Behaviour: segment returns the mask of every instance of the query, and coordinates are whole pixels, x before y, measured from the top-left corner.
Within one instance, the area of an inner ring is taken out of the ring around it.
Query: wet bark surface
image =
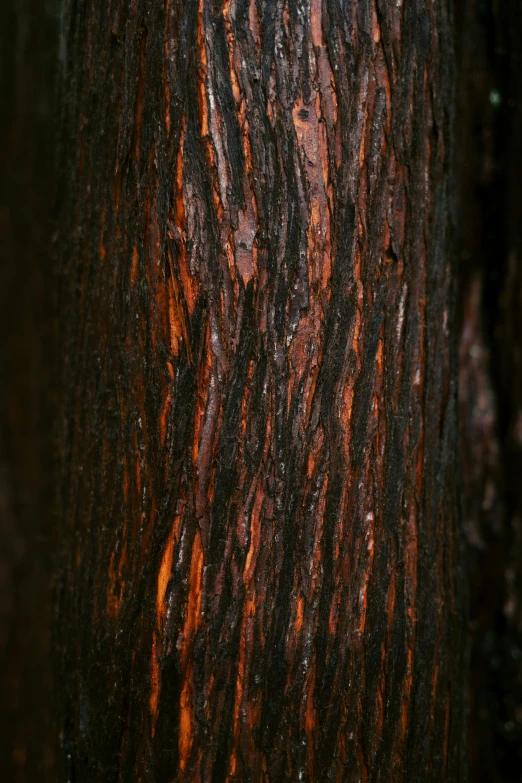
[[[465,780],[466,641],[457,447],[453,269],[451,265],[454,66],[453,19],[444,0],[342,4],[334,0],[303,2],[91,2],[72,0],[65,7],[61,48],[61,308],[63,413],[60,584],[56,630],[66,780],[77,781]]]

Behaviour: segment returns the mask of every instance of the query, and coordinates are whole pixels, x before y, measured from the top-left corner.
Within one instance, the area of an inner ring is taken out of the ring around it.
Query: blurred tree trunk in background
[[[446,1],[398,2],[183,2],[88,3],[70,2],[64,20],[61,217],[61,333],[64,347],[63,540],[58,626],[67,779],[78,781],[462,780],[465,776],[466,623],[457,461],[457,371],[451,250],[454,180],[454,29]]]
[[[50,220],[54,198],[55,164],[53,85],[56,62],[58,20],[55,1],[3,0],[0,6],[0,454],[0,699],[0,780],[12,783],[31,781],[54,783],[58,779],[55,765],[56,725],[53,720],[50,647],[51,509],[53,488],[49,390],[55,353],[52,325],[53,280],[51,263]]]
[[[460,414],[464,483],[464,524],[469,542],[472,647],[470,690],[470,780],[504,783],[519,782],[522,765],[522,262],[522,9],[519,0],[468,0],[458,5],[458,57],[459,89],[458,112],[459,185],[460,327]]]

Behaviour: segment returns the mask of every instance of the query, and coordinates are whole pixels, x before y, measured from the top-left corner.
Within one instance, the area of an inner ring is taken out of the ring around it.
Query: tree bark
[[[454,80],[453,18],[446,0],[337,2],[179,0],[90,3],[69,0],[62,33],[61,329],[64,341],[62,463],[63,545],[56,636],[63,709],[64,775],[70,781],[460,781],[465,779],[466,618],[457,462],[455,313],[452,257]]]

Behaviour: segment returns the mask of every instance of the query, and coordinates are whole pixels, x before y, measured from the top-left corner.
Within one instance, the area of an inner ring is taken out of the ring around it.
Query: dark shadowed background
[[[458,230],[455,250],[460,262],[460,401],[464,519],[469,546],[471,659],[469,744],[471,781],[519,781],[522,758],[522,104],[521,7],[519,0],[460,0],[455,7],[458,60],[457,113],[456,223]],[[59,391],[54,382],[60,349],[56,312],[58,285],[53,260],[59,117],[60,8],[67,0],[3,0],[0,10],[0,654],[0,780],[18,783],[60,780],[59,745],[55,720],[59,707],[54,699],[51,652],[52,622],[53,553],[56,549],[55,498],[59,477],[54,439]]]

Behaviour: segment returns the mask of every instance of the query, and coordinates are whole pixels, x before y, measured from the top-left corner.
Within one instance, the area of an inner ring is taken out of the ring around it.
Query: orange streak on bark
[[[366,141],[368,121],[368,115],[370,111],[371,105],[370,101],[366,99],[364,102],[364,106],[363,125],[359,150],[359,168],[361,169],[365,166],[366,158]],[[365,213],[361,210],[360,214],[361,216]]]
[[[245,287],[256,272],[256,266],[254,252],[254,241],[257,230],[256,218],[251,199],[247,200],[247,210],[238,212],[238,227],[235,232],[234,239],[237,269],[243,280]]]
[[[300,633],[302,627],[304,614],[304,598],[300,593],[297,603],[296,610],[296,614],[294,626],[294,635],[297,637]]]
[[[232,90],[235,102],[239,106],[241,97],[241,93],[237,76],[234,66],[234,38],[231,26],[230,11],[231,0],[225,0],[222,11],[224,20],[228,47],[229,67]]]
[[[307,468],[307,476],[310,480],[313,477],[319,456],[321,452],[324,442],[324,434],[322,428],[318,428],[314,434],[311,448],[308,455]]]
[[[317,81],[320,93],[322,113],[329,133],[333,133],[338,111],[334,77],[330,64],[328,53],[324,44],[322,26],[322,5],[321,0],[311,0],[310,7],[310,22],[312,34],[312,41],[315,51],[317,74]],[[337,134],[336,145],[336,154],[338,159],[340,154],[339,136]],[[330,202],[333,196],[333,192],[330,197]]]
[[[193,739],[193,707],[192,703],[193,691],[192,677],[193,673],[193,666],[189,659],[189,653],[192,647],[192,643],[200,621],[201,586],[203,567],[203,552],[200,532],[197,528],[192,551],[190,575],[190,586],[187,612],[183,632],[183,638],[181,656],[181,665],[184,676],[184,682],[180,700],[179,764],[182,771],[186,768],[190,755]]]
[[[166,437],[168,418],[169,413],[171,404],[171,390],[169,386],[160,416],[159,426],[160,442],[162,446],[164,446]]]
[[[170,346],[171,354],[174,358],[178,355],[180,347],[180,341],[186,331],[183,322],[182,308],[177,300],[176,291],[176,283],[173,277],[173,270],[171,266],[171,275],[169,279],[168,292],[168,306],[169,324]],[[188,345],[188,339],[186,344]]]
[[[191,561],[190,582],[190,589],[188,601],[188,609],[183,632],[183,636],[185,641],[182,658],[185,662],[188,652],[188,642],[192,640],[199,626],[201,598],[201,585],[203,566],[203,551],[200,532],[197,528],[194,541]]]
[[[360,264],[358,262],[355,269],[355,278],[359,292],[358,300],[359,298],[358,307],[356,313],[354,332],[352,342],[352,348],[356,355],[358,360],[358,364],[360,365],[360,360],[359,341],[361,321],[362,297],[363,299],[362,290],[362,284],[359,277],[360,271]],[[351,414],[351,409],[349,418],[348,419],[349,421]]]
[[[160,682],[159,660],[161,655],[162,645],[161,633],[166,614],[165,597],[172,570],[174,549],[179,536],[182,514],[177,514],[164,550],[158,574],[156,602],[156,628],[154,632],[151,656],[151,691],[149,705],[153,721],[152,734],[154,736],[159,698]]]
[[[208,67],[203,17],[204,7],[204,0],[199,0],[198,9],[198,20],[197,35],[198,49],[200,54],[199,87],[198,101],[202,136],[205,137],[209,135],[208,106],[205,85]]]
[[[182,771],[186,768],[190,755],[193,740],[192,717],[193,718],[191,684],[192,666],[189,665],[180,700],[180,709],[179,748],[179,765]]]
[[[247,669],[252,643],[252,632],[249,628],[256,611],[255,587],[253,581],[255,567],[260,545],[261,535],[261,511],[265,496],[262,489],[258,486],[251,514],[250,527],[250,544],[245,563],[243,577],[246,591],[246,595],[242,621],[239,658],[234,709],[234,743],[237,747],[241,725],[241,707],[244,701],[244,683],[248,681],[248,673]],[[234,751],[231,755],[229,771],[230,776],[235,776],[237,760]],[[264,453],[265,458],[270,438],[270,430],[268,427]],[[244,707],[250,716],[253,706],[247,703]]]
[[[314,593],[319,589],[321,577],[321,560],[323,553],[321,545],[324,528],[323,521],[325,517],[326,503],[326,498],[329,481],[329,477],[326,473],[321,489],[317,505],[317,519],[322,521],[316,524],[313,552],[313,561],[311,571],[311,575],[310,588],[308,598],[309,603],[312,603]]]
[[[234,232],[235,264],[245,286],[256,273],[257,252],[254,243],[258,227],[257,220],[257,206],[250,187],[249,178],[253,174],[252,156],[248,132],[248,123],[246,117],[245,106],[236,72],[236,65],[241,68],[240,54],[236,52],[234,39],[230,21],[230,0],[227,0],[223,9],[228,47],[229,69],[234,99],[238,116],[245,159],[244,193],[246,206],[246,210],[240,210],[238,216],[238,225]]]
[[[220,430],[223,412],[222,405],[222,398],[216,382],[216,374],[212,374],[212,368],[209,372],[209,384],[203,393],[206,401],[203,416],[201,420],[201,434],[198,440],[198,447],[195,465],[195,479],[194,486],[196,513],[199,519],[205,517],[214,495],[214,484],[216,473],[213,463],[213,459],[215,451],[217,434]],[[211,356],[207,356],[207,360],[212,361]]]
[[[337,622],[340,597],[339,591],[337,591],[333,597],[331,603],[329,617],[329,631],[332,636],[335,634]]]
[[[250,0],[249,7],[249,24],[250,28],[254,41],[259,44],[260,42],[260,32],[259,17],[257,9],[256,0]]]
[[[373,513],[369,512],[365,521],[368,525],[367,539],[367,551],[368,559],[364,571],[363,583],[360,591],[359,598],[360,621],[359,628],[361,634],[364,634],[366,620],[367,606],[367,590],[370,577],[373,569],[374,553],[374,540],[373,533],[375,521]]]
[[[244,580],[248,590],[249,589],[255,568],[260,543],[261,533],[261,509],[264,498],[264,494],[262,490],[258,489],[255,499],[251,515],[250,536],[250,544],[245,563],[244,572]]]
[[[165,598],[167,588],[171,575],[174,550],[178,539],[181,521],[181,515],[176,515],[175,519],[164,550],[158,574],[156,604],[156,608],[157,626],[160,627],[165,618],[166,613]]]
[[[234,233],[230,226],[227,234],[227,228],[224,224],[222,227],[222,236],[226,237],[224,241],[224,250],[227,260],[230,277],[234,290],[236,301],[239,296],[238,277],[235,258],[234,241],[233,237]]]
[[[136,246],[134,246],[132,256],[132,262],[130,275],[130,279],[131,287],[133,287],[137,281],[138,271],[138,263],[139,257],[138,250]]]
[[[186,229],[187,227],[184,185],[184,164],[183,160],[185,131],[186,121],[183,117],[182,127],[176,165],[175,200],[175,226],[172,238],[176,240],[177,257],[184,297],[188,307],[189,315],[193,314],[199,287],[196,277],[191,274],[188,266]]]
[[[306,373],[309,379],[305,382],[307,386],[314,386],[317,378],[318,356],[321,352],[320,340],[323,311],[329,297],[329,284],[331,273],[330,215],[327,192],[327,150],[324,123],[320,122],[321,109],[319,93],[316,93],[315,99],[310,105],[306,104],[300,96],[293,106],[292,117],[297,139],[301,166],[306,180],[309,215],[307,231],[307,264],[310,283],[308,309],[302,316],[290,347],[290,361],[292,368],[292,381],[288,384],[287,397],[287,409],[289,409],[296,390]],[[310,372],[308,368],[308,358],[313,354],[315,361]],[[309,407],[305,403],[303,407],[305,414],[309,416]],[[306,422],[302,421],[302,426],[306,427]]]
[[[327,178],[327,145],[323,124],[318,121],[321,113],[319,94],[315,93],[317,97],[309,109],[301,98],[295,103],[292,111],[294,124],[303,162],[303,169],[306,173],[310,214],[308,230],[308,261],[310,280],[320,287],[326,287],[330,278],[330,217],[327,202],[326,186]]]
[[[200,102],[201,130],[203,138],[208,137],[205,151],[209,165],[212,171],[217,173],[213,186],[213,198],[218,220],[222,221],[224,217],[228,217],[228,203],[227,190],[229,186],[226,150],[223,143],[226,136],[223,119],[219,113],[211,78],[207,80],[208,66],[207,43],[211,51],[212,40],[207,41],[205,28],[204,11],[204,0],[200,0],[198,15],[198,46],[200,51],[201,63]]]
[[[322,15],[321,0],[311,0],[310,5],[310,14],[312,38],[313,45],[316,47],[323,47],[322,24]]]
[[[376,44],[380,42],[381,36],[381,32],[375,6],[375,2],[372,7],[372,26],[373,40]]]
[[[176,164],[176,183],[175,208],[176,224],[179,230],[184,231],[186,224],[186,216],[183,189],[183,180],[184,164],[183,160],[184,142],[185,128],[186,120],[183,118],[179,147]]]

